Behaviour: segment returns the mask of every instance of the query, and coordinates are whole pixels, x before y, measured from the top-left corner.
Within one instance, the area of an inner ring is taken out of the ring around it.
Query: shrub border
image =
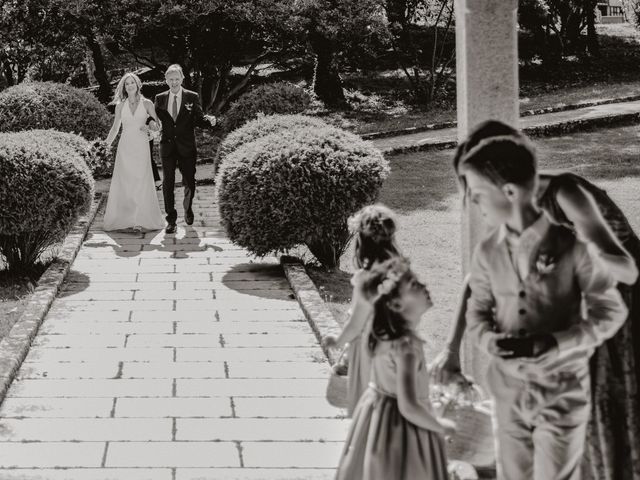
[[[69,234],[65,238],[59,253],[54,261],[45,271],[37,282],[37,287],[29,299],[25,309],[6,336],[0,342],[0,403],[1,405],[16,375],[28,353],[30,346],[47,314],[76,256],[104,198],[102,194],[96,194],[87,213],[79,218]]]
[[[522,131],[528,135],[535,138],[554,136],[569,133],[587,131],[591,129],[618,126],[625,126],[634,125],[640,123],[640,112],[630,112],[632,113],[613,114],[601,117],[572,120],[561,122],[553,122],[548,124],[522,128]],[[439,150],[447,149],[456,147],[458,143],[454,140],[438,140],[437,139],[421,143],[415,143],[387,148],[381,149],[382,153],[386,155],[393,155],[412,152]]]
[[[323,352],[332,366],[339,361],[341,355],[341,351],[334,349],[327,349],[321,346],[323,337],[329,334],[337,335],[341,332],[341,328],[332,313],[330,312],[312,280],[309,276],[301,260],[295,257],[285,256],[281,256],[280,261],[286,277],[294,292],[297,300],[320,345]]]
[[[622,97],[599,100],[580,102],[573,104],[535,109],[527,110],[520,112],[520,118],[551,113],[555,113],[603,105],[622,103],[640,100],[640,94]],[[361,137],[366,140],[370,140],[405,135],[427,131],[451,128],[455,128],[458,123],[454,121],[429,124],[424,126],[410,127],[394,130],[383,131],[361,134]]]

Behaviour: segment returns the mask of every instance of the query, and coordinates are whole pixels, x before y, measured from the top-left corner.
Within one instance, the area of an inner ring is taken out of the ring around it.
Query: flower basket
[[[492,469],[495,464],[495,449],[493,433],[491,408],[487,401],[482,401],[483,395],[479,387],[473,383],[469,386],[452,394],[444,390],[440,391],[436,390],[436,395],[440,396],[433,401],[441,404],[441,416],[455,422],[457,427],[455,434],[448,439],[446,445],[447,457],[452,460],[458,460],[469,464],[478,469]]]

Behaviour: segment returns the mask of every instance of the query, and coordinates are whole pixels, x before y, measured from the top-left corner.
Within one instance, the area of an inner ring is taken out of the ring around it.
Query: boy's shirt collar
[[[513,231],[504,223],[499,227],[497,243],[500,244],[506,240],[509,240],[517,243],[524,238],[531,236],[536,239],[542,239],[549,229],[551,224],[550,220],[543,210],[536,221],[528,227],[520,234]]]

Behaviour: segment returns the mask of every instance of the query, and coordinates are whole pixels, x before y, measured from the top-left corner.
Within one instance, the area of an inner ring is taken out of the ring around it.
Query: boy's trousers
[[[507,362],[492,360],[487,371],[487,383],[495,402],[494,426],[498,480],[581,480],[581,467],[586,437],[586,429],[590,411],[590,380],[587,367],[579,373],[568,372],[536,374],[532,372],[539,369],[532,365],[513,360]]]

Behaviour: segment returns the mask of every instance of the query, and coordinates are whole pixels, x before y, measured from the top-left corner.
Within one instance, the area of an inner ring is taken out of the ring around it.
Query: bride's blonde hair
[[[126,82],[128,78],[133,78],[136,84],[137,88],[137,92],[140,97],[143,98],[141,90],[142,86],[142,83],[139,77],[135,73],[129,72],[123,75],[118,84],[115,90],[114,96],[111,104],[117,104],[126,101],[128,97],[128,94],[126,90]]]

